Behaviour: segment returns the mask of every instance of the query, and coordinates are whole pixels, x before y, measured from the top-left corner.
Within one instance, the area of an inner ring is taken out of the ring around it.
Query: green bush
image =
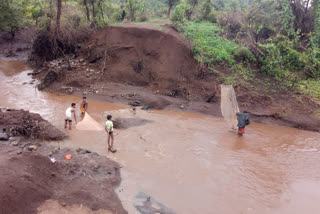
[[[175,9],[173,15],[172,14],[171,20],[173,24],[179,32],[183,32],[185,31],[186,17],[185,19],[186,8],[184,4],[179,4]]]
[[[308,80],[304,80],[299,82],[298,87],[298,88],[303,94],[307,94],[313,96],[320,104],[320,81],[309,79]]]
[[[249,49],[245,47],[238,47],[240,48],[236,49],[234,54],[238,57],[243,61],[248,62],[252,62],[256,61],[256,58],[255,57]]]
[[[216,12],[213,10],[212,9],[208,16],[208,21],[212,23],[217,23],[217,19]]]
[[[138,18],[138,21],[141,22],[145,22],[149,20],[149,19],[146,13],[141,14]]]
[[[209,64],[215,61],[217,62],[221,62],[225,61],[231,64],[235,64],[234,54],[238,48],[238,45],[232,41],[230,41],[221,37],[220,34],[222,30],[217,26],[213,24],[206,22],[197,23],[191,22],[186,28],[186,35],[189,40],[192,41],[192,51],[195,57],[200,63],[204,63]]]
[[[268,40],[268,43],[264,44],[259,44],[260,49],[261,49],[260,53],[259,60],[261,64],[261,70],[265,73],[274,76],[279,80],[286,77],[293,77],[293,75],[296,80],[298,74],[302,74],[306,77],[299,77],[302,78],[320,78],[320,62],[319,58],[320,54],[319,50],[315,48],[308,49],[304,52],[297,51],[294,41],[290,40],[286,36],[278,35],[274,38]],[[293,74],[296,73],[296,75]]]

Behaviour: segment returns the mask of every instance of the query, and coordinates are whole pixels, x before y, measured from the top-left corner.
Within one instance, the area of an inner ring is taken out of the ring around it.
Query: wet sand
[[[66,132],[70,135],[70,139],[59,143],[61,147],[76,148],[85,148],[107,156],[120,163],[122,180],[118,193],[123,204],[129,213],[141,213],[135,208],[143,202],[137,195],[142,192],[151,197],[169,210],[176,213],[192,214],[196,213],[207,214],[231,214],[235,213],[250,214],[254,213],[265,214],[320,213],[319,194],[320,183],[320,134],[285,127],[254,124],[248,126],[246,134],[241,138],[229,130],[227,126],[222,119],[204,115],[180,112],[160,111],[154,111],[148,112],[138,109],[137,114],[133,115],[128,106],[91,101],[89,96],[89,114],[101,124],[105,118],[105,113],[112,114],[114,118],[146,119],[151,122],[125,129],[115,130],[115,146],[119,151],[115,154],[109,154],[106,150],[106,134],[102,131],[86,131],[74,129]],[[0,61],[1,95],[0,106],[5,106],[13,108],[21,108],[38,113],[58,127],[63,128],[64,111],[72,101],[79,103],[79,98],[73,96],[52,94],[37,91],[30,83],[31,79],[27,74],[28,72],[21,62],[8,62]]]

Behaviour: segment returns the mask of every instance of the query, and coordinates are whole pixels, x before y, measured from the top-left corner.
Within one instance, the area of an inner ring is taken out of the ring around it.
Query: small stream
[[[151,197],[152,206],[156,209],[162,209],[172,213],[191,214],[297,214],[305,213],[314,214],[320,213],[320,133],[304,131],[291,128],[252,123],[247,129],[247,133],[241,139],[234,133],[229,131],[227,126],[222,119],[204,115],[180,112],[162,111],[152,111],[148,112],[138,109],[137,114],[133,115],[128,106],[92,101],[89,96],[89,114],[101,124],[105,119],[105,113],[112,114],[114,118],[124,118],[130,123],[136,121],[145,121],[126,129],[115,130],[115,146],[119,151],[114,154],[107,153],[106,147],[106,134],[102,131],[83,131],[75,129],[66,132],[71,138],[62,142],[58,142],[61,146],[75,149],[79,147],[89,149],[117,161],[121,166],[122,183],[117,192],[124,206],[130,214],[140,213],[137,208],[146,198]],[[31,72],[23,62],[0,60],[0,76],[1,80],[0,89],[0,106],[12,108],[29,110],[39,114],[63,131],[65,109],[73,102],[79,103],[80,99],[74,96],[41,92],[34,87],[36,83],[27,74]]]

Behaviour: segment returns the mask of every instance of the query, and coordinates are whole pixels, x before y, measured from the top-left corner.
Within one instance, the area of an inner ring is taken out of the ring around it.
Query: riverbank
[[[208,73],[203,73],[193,58],[187,41],[181,36],[166,22],[162,22],[143,25],[128,24],[124,25],[107,27],[92,34],[89,41],[79,44],[75,54],[66,56],[60,59],[45,63],[30,74],[36,79],[40,80],[39,88],[50,92],[71,94],[81,97],[85,95],[92,100],[129,105],[133,103],[137,103],[148,108],[192,112],[221,117],[220,102],[220,86],[216,76]],[[315,99],[299,92],[269,88],[264,85],[257,83],[248,88],[244,87],[236,87],[237,100],[241,111],[247,110],[250,114],[252,121],[261,123],[278,125],[320,132],[320,120],[318,112],[320,108],[319,102]],[[11,59],[27,59],[30,49]],[[17,46],[24,44],[22,39],[17,39]],[[159,38],[163,38],[160,43]],[[162,27],[159,31],[158,26]]]

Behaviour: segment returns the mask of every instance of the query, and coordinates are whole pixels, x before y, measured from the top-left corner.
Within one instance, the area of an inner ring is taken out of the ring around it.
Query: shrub
[[[216,23],[217,21],[216,12],[213,10],[212,9],[208,16],[208,21],[212,23]]]
[[[146,13],[141,14],[138,18],[138,21],[141,22],[145,22],[149,20],[149,19]]]
[[[243,61],[248,62],[252,62],[256,61],[256,58],[255,57],[249,49],[245,47],[240,47],[237,49],[236,50],[234,54],[238,57]]]
[[[184,27],[186,22],[185,14],[186,12],[186,8],[184,4],[179,4],[175,9],[173,15],[172,14],[171,20],[173,24],[179,32],[183,32],[185,31]]]
[[[225,61],[231,64],[235,64],[234,54],[238,48],[237,44],[221,37],[220,34],[222,31],[219,27],[213,24],[206,22],[202,22],[200,23],[190,23],[186,28],[186,35],[189,40],[192,41],[192,51],[195,57],[200,63],[204,63],[209,64],[213,62],[221,62]]]
[[[293,76],[294,71],[297,75],[302,73],[305,77],[320,78],[320,62],[319,58],[320,54],[319,49],[313,48],[309,48],[304,52],[300,52],[296,50],[294,41],[290,40],[286,37],[281,35],[277,35],[274,39],[269,39],[267,44],[258,44],[261,49],[259,59],[261,66],[262,71],[266,73],[274,76],[279,80],[284,77]]]

